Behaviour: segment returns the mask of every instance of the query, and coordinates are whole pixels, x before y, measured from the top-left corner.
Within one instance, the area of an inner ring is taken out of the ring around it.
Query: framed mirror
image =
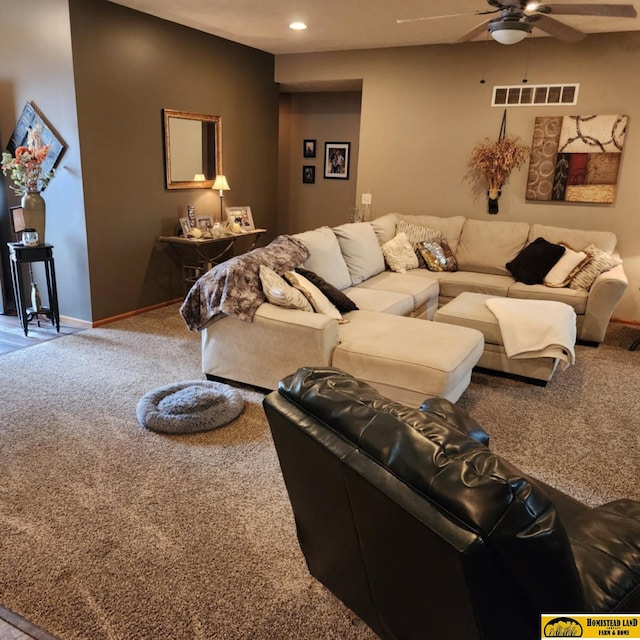
[[[165,158],[166,189],[175,189],[211,188],[217,174],[222,173],[222,153],[221,116],[206,115],[168,109],[163,109]]]

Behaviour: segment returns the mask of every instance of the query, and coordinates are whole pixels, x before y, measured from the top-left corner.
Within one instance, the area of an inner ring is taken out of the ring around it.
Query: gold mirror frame
[[[163,109],[164,129],[165,167],[166,189],[175,189],[212,188],[216,175],[222,173],[222,117],[168,109]],[[184,179],[189,175],[204,174],[204,180]],[[185,168],[181,170],[177,164],[180,160]],[[190,127],[190,122],[197,126]]]

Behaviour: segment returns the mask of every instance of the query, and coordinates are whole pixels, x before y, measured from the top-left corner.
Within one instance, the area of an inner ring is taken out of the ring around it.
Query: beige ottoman
[[[416,406],[420,405],[426,397],[444,397],[455,403],[470,382],[472,369],[482,355],[484,342],[482,334],[478,330],[444,324],[439,324],[420,319],[360,310],[345,315],[350,322],[339,325],[340,341],[332,355],[332,366],[339,368],[370,384],[383,394],[397,401]]]
[[[533,381],[546,384],[552,377],[557,367],[559,359],[547,357],[515,359],[508,358],[505,352],[499,325],[497,319],[485,304],[486,300],[497,296],[468,292],[464,292],[448,303],[442,306],[434,315],[434,322],[477,329],[483,333],[485,345],[483,353],[477,364],[485,368],[527,378]]]

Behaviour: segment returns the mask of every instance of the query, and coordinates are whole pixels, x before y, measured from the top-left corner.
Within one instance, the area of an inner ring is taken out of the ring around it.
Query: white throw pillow
[[[360,222],[358,223],[349,223],[335,227],[333,231],[337,239],[351,278],[351,285],[356,285],[373,276],[385,270],[384,258],[373,227],[370,222]]]
[[[264,265],[260,265],[259,274],[264,294],[268,301],[273,304],[285,308],[298,309],[309,312],[313,312],[314,310],[311,304],[301,292],[287,283],[283,278],[270,268]]]
[[[338,310],[320,290],[306,278],[298,273],[293,271],[288,271],[283,275],[292,286],[301,291],[311,304],[313,308],[316,312],[324,314],[341,322],[343,322],[342,316]]]
[[[557,288],[566,287],[577,273],[586,263],[590,258],[584,251],[575,251],[563,243],[559,243],[565,247],[565,252],[559,260],[546,275],[543,282],[547,286]]]
[[[384,257],[391,270],[404,274],[407,270],[418,268],[419,262],[415,251],[409,242],[406,233],[399,233],[393,238],[381,246]]]
[[[351,276],[335,234],[327,225],[317,229],[293,235],[305,245],[311,254],[302,266],[306,269],[315,273],[338,289],[343,290],[351,286]]]

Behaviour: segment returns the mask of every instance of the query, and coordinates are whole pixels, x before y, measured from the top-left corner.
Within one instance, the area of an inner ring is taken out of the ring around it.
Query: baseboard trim
[[[638,320],[634,320],[619,318],[612,318],[611,317],[610,322],[618,324],[623,324],[631,326],[640,326],[640,321]]]
[[[114,316],[106,318],[93,322],[82,320],[67,316],[60,316],[60,320],[62,324],[85,329],[96,328],[112,323],[116,321],[132,317],[157,309],[172,305],[176,303],[181,302],[184,298],[177,298],[160,303]]]

